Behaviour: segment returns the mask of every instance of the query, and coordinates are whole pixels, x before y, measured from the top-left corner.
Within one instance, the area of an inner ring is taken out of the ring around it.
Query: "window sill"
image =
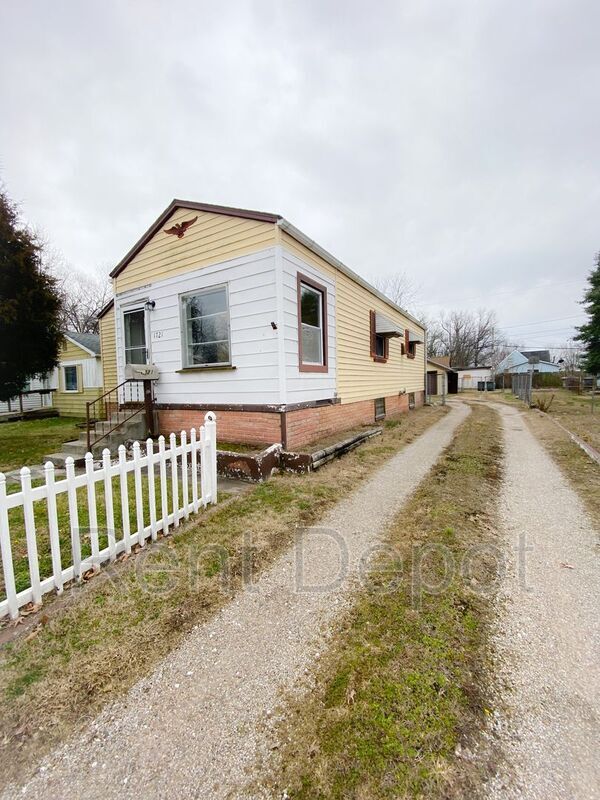
[[[373,361],[377,363],[387,363],[388,358],[381,356],[373,356]]]
[[[224,370],[229,371],[236,370],[236,366],[232,365],[198,365],[196,366],[186,367],[176,370],[176,373],[198,372],[213,371],[220,371]]]
[[[304,373],[328,373],[328,365],[314,365],[299,363],[299,372]]]

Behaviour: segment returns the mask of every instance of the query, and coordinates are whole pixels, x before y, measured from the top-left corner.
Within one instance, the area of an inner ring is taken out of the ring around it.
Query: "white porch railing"
[[[5,598],[0,601],[0,616],[18,617],[20,608],[29,603],[41,605],[43,594],[53,591],[61,595],[66,583],[79,580],[90,570],[98,571],[103,563],[114,561],[120,553],[130,553],[134,546],[145,547],[147,540],[155,541],[160,533],[167,535],[185,519],[206,505],[217,501],[216,436],[215,414],[208,412],[198,437],[196,429],[191,430],[189,440],[186,431],[181,432],[179,443],[175,434],[171,433],[167,444],[163,436],[159,437],[157,450],[152,439],[146,441],[146,453],[142,455],[139,441],[133,444],[133,458],[128,460],[125,447],[119,446],[117,463],[113,463],[108,448],[103,451],[101,467],[96,468],[91,452],[86,455],[84,474],[76,475],[72,457],[66,460],[66,477],[56,481],[54,465],[48,461],[45,466],[45,483],[33,487],[30,468],[23,467],[20,474],[21,490],[8,494],[5,475],[0,472],[0,552],[3,571]],[[23,554],[20,559],[20,575],[15,577],[15,554],[16,550],[27,555],[27,586],[23,589]]]

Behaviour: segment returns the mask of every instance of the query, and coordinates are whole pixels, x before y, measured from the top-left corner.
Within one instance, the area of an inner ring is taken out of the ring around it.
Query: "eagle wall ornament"
[[[172,235],[176,235],[178,239],[182,239],[187,229],[195,223],[199,216],[193,218],[176,224],[168,229],[164,229],[164,233]]]

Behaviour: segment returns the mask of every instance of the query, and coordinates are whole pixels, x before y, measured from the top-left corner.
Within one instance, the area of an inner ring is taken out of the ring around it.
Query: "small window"
[[[407,353],[409,358],[415,358],[416,354],[416,342],[413,341],[408,343],[408,348]]]
[[[375,408],[375,420],[379,420],[384,418],[386,413],[385,408],[385,398],[378,398],[374,400]]]
[[[219,286],[182,297],[183,317],[183,335],[184,345],[183,362],[185,367],[209,365],[227,365],[231,364],[230,349],[229,312],[227,287]]]
[[[370,319],[370,353],[373,360],[384,364],[387,360],[389,355],[389,337],[376,333],[376,312],[371,309],[369,313]]]
[[[326,322],[326,289],[308,279],[303,276],[298,275],[299,358],[300,371],[326,371],[327,367]]]
[[[74,365],[70,366],[66,366],[63,368],[64,374],[64,387],[66,392],[74,392],[78,391],[78,385],[77,366]]]
[[[411,391],[408,395],[409,405],[409,409],[414,409],[415,407],[415,393]]]

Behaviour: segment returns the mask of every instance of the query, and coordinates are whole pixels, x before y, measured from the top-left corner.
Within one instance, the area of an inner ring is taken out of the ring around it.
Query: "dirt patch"
[[[314,524],[337,501],[347,495],[382,464],[442,416],[444,409],[423,408],[406,416],[398,425],[345,457],[308,476],[281,475],[215,510],[209,517],[164,540],[164,544],[120,565],[118,578],[91,582],[83,593],[71,593],[71,601],[33,635],[3,648],[0,664],[0,690],[2,697],[0,744],[1,783],[11,779],[96,713],[104,704],[122,694],[144,675],[195,626],[211,617],[239,589],[244,569],[260,572],[290,545],[297,526]]]
[[[494,523],[495,502],[501,469],[501,432],[495,411],[476,406],[471,418],[464,423],[451,446],[389,530],[387,553],[378,561],[367,591],[360,592],[341,632],[334,637],[315,677],[309,695],[289,699],[273,747],[282,745],[275,770],[255,791],[261,796],[306,799],[471,798],[494,769],[497,755],[492,743],[479,735],[486,728],[489,657],[488,642],[498,566],[492,550],[497,540]]]

